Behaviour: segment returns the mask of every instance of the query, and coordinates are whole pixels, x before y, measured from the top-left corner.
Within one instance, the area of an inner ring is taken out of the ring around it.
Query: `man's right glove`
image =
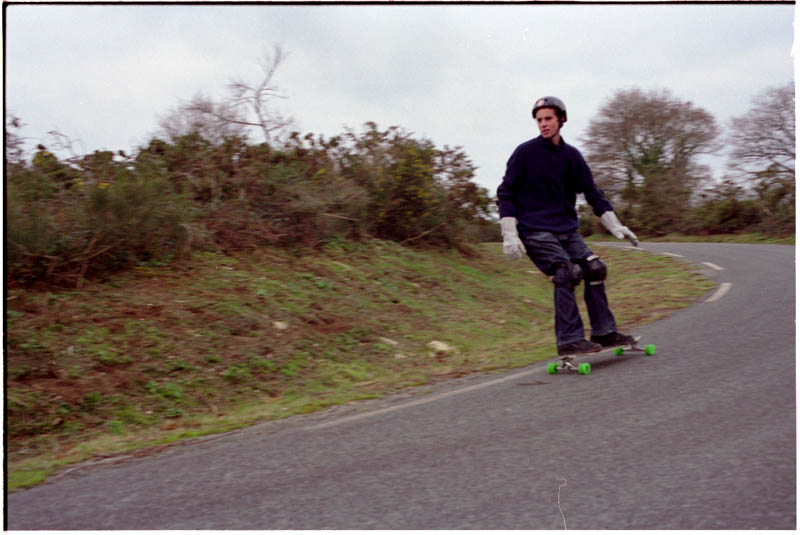
[[[514,217],[504,217],[500,219],[503,241],[503,251],[507,258],[514,260],[521,258],[526,254],[525,248],[519,237],[517,229],[517,219]]]
[[[634,233],[627,227],[622,225],[616,215],[613,211],[607,211],[601,215],[600,219],[602,224],[608,229],[610,233],[618,239],[628,239],[634,247],[638,247],[639,244],[638,239]]]

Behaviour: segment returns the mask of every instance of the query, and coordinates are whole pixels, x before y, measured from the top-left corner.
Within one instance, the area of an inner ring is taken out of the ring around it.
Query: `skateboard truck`
[[[588,375],[591,371],[591,365],[587,362],[583,362],[576,365],[572,361],[578,357],[589,356],[612,352],[617,356],[621,356],[627,351],[644,353],[649,356],[655,354],[655,346],[651,344],[639,348],[638,343],[641,337],[637,336],[632,343],[620,346],[607,347],[597,352],[573,355],[566,355],[559,357],[559,362],[554,362],[548,363],[547,368],[548,374],[556,374],[560,371],[569,372],[576,372],[582,375]]]

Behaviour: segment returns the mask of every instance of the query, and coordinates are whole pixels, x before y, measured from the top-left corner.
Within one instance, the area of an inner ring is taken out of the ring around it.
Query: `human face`
[[[541,134],[544,138],[549,140],[555,144],[559,144],[561,139],[560,134],[560,130],[561,126],[555,110],[550,108],[541,108],[536,113],[535,118]]]

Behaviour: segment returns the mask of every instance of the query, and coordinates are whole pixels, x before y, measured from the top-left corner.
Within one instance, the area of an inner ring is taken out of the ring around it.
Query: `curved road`
[[[795,247],[709,244],[642,244],[648,252],[675,254],[701,266],[720,285],[695,305],[638,331],[646,342],[657,344],[658,354],[597,361],[590,376],[546,375],[543,362],[502,376],[478,377],[437,386],[430,393],[256,426],[144,458],[74,471],[47,484],[7,496],[8,529],[507,529],[796,529]]]

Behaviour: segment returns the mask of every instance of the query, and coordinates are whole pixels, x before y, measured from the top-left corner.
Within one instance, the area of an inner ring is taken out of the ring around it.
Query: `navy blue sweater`
[[[569,233],[578,230],[579,222],[575,207],[577,194],[582,192],[597,216],[614,209],[595,184],[588,166],[578,150],[562,141],[559,146],[540,136],[518,146],[509,158],[505,176],[497,191],[498,203],[500,217],[517,217],[520,232],[544,231],[554,233]]]

